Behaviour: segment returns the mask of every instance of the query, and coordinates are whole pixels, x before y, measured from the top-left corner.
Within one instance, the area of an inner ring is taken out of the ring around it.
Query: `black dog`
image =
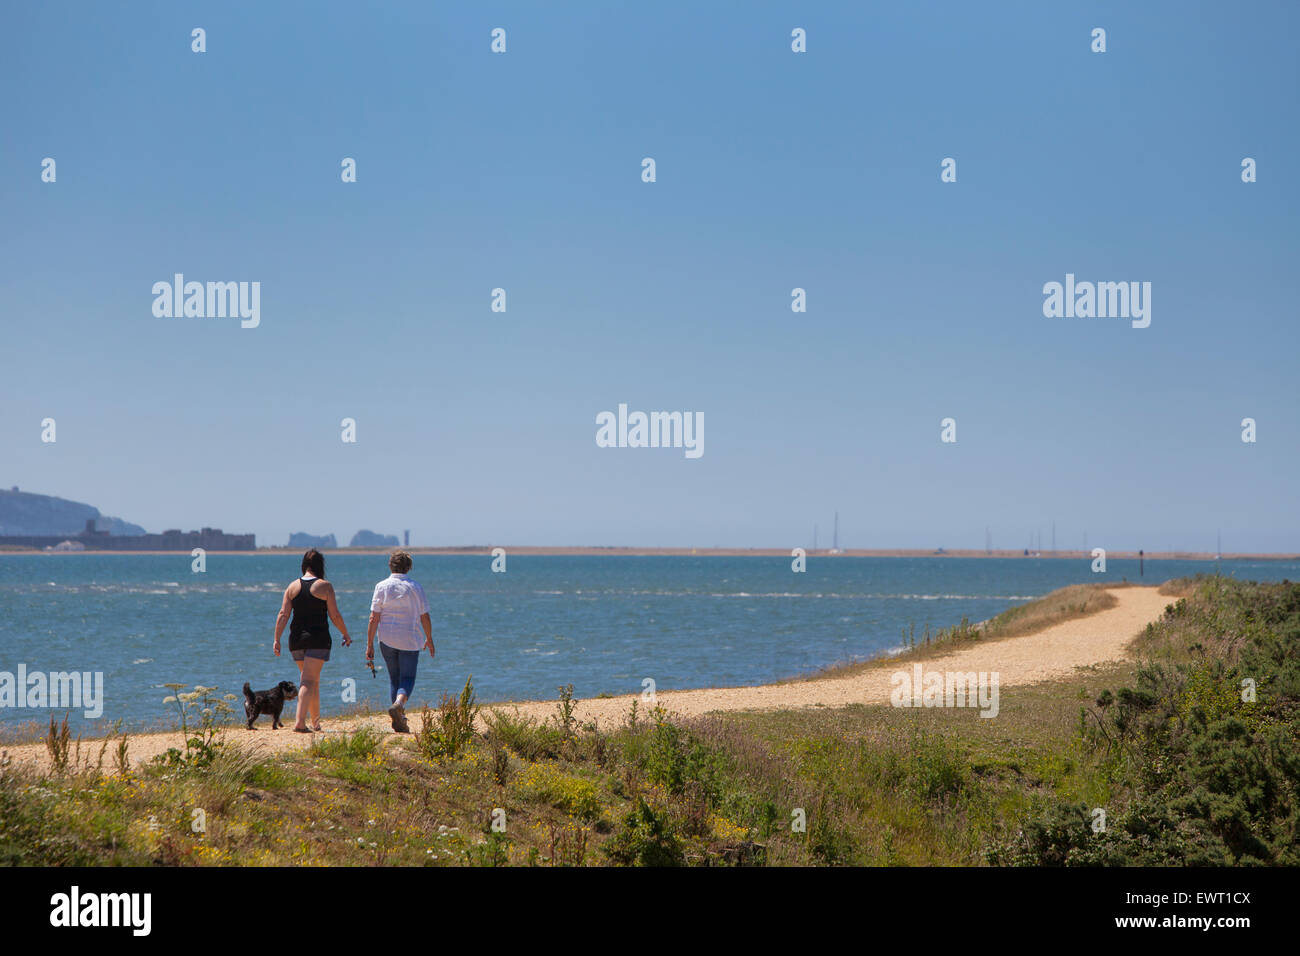
[[[255,721],[260,714],[269,714],[273,717],[272,730],[281,726],[280,717],[285,701],[295,699],[299,689],[289,681],[281,681],[271,690],[252,692],[247,681],[243,688],[248,729],[252,730]]]

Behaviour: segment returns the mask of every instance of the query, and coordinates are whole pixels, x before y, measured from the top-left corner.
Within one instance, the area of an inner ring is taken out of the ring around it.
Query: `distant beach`
[[[556,556],[790,557],[794,548],[655,547],[601,546],[517,546],[500,544],[465,546],[410,546],[401,548],[413,555],[452,555],[489,556],[493,548],[502,548],[510,555]],[[1061,549],[1056,551],[1026,552],[1019,550],[941,549],[806,549],[807,557],[944,558],[1051,559],[1092,560],[1091,551]],[[1228,561],[1300,561],[1300,553],[1223,553],[1184,551],[1157,551],[1107,550],[1107,560],[1129,560]],[[155,555],[188,554],[188,551],[135,550],[131,551],[86,549],[80,551],[46,552],[38,548],[0,547],[0,553],[96,555]],[[254,556],[261,555],[301,555],[302,548],[260,547],[253,550],[227,551],[206,551],[207,554]],[[395,549],[339,547],[327,550],[326,554],[355,555],[386,555]]]

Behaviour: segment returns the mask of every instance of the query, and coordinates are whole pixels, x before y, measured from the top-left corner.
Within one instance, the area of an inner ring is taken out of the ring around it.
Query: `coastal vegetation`
[[[444,865],[1295,865],[1300,858],[1300,583],[1266,584],[1207,576],[1168,585],[1169,607],[1134,643],[1137,661],[1080,671],[1070,678],[1005,691],[997,719],[981,719],[973,709],[864,706],[723,714],[687,720],[636,700],[615,727],[575,720],[571,687],[561,688],[553,715],[540,719],[478,703],[471,678],[460,693],[414,715],[412,735],[381,734],[369,728],[319,736],[310,749],[258,757],[224,733],[223,696],[211,688],[173,689],[187,721],[186,746],[140,766],[128,767],[129,738],[118,734],[86,744],[52,721],[43,770],[7,761],[0,768],[0,862],[12,864]],[[935,642],[995,640],[1100,608],[1105,595],[1093,589],[1066,589],[980,625],[931,636]]]

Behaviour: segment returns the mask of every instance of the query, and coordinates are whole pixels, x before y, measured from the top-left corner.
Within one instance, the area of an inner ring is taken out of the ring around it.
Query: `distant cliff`
[[[357,532],[351,540],[350,547],[368,547],[372,548],[383,547],[397,547],[400,543],[398,537],[393,535],[381,535],[364,529]]]
[[[94,520],[96,529],[117,536],[137,536],[145,534],[144,528],[114,517],[104,516],[93,506],[56,497],[22,492],[15,487],[9,490],[0,490],[0,536],[77,535],[84,531],[87,520]]]
[[[287,546],[291,548],[337,549],[336,536],[332,534],[321,536],[299,532],[291,534]]]

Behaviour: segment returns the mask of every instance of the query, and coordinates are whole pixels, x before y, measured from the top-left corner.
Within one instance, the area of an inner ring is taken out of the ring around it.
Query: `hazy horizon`
[[[834,523],[830,537],[823,535],[819,525],[815,539],[810,531],[808,541],[738,545],[725,542],[710,544],[699,542],[651,544],[637,543],[614,544],[596,541],[561,541],[523,542],[504,539],[485,539],[457,542],[411,540],[411,549],[457,549],[503,545],[534,548],[615,549],[619,548],[682,549],[696,548],[711,549],[779,550],[798,547],[808,548],[814,545],[820,550],[831,549],[834,543]],[[1218,540],[1205,547],[1176,547],[1154,543],[1130,546],[1088,537],[1072,542],[1061,537],[1061,529],[1057,528],[1055,546],[1050,526],[1045,532],[1034,532],[1034,540],[1021,545],[988,542],[992,552],[1040,551],[1044,557],[1055,552],[1085,551],[1100,546],[1112,552],[1184,553],[1215,554],[1218,550]],[[844,550],[908,550],[983,551],[983,545],[948,546],[941,543],[924,545],[879,543],[868,545],[846,542],[841,534],[838,546]],[[362,531],[398,537],[400,546],[405,528],[395,532],[373,528],[360,528],[351,533],[296,530],[322,538],[334,533],[337,549],[346,549],[355,533]],[[257,533],[245,528],[226,528],[201,522],[181,522],[167,527],[189,532],[204,526],[218,528],[228,534]],[[1262,551],[1222,548],[1222,554],[1290,556],[1295,550]],[[286,534],[284,542],[269,540],[258,534],[257,548],[289,548]],[[101,517],[123,519],[121,515],[109,515],[101,508]],[[146,533],[160,533],[167,528],[146,528]],[[374,549],[375,545],[357,545],[357,550]],[[19,486],[18,490],[34,494],[41,494]],[[93,501],[77,502],[94,505]]]

